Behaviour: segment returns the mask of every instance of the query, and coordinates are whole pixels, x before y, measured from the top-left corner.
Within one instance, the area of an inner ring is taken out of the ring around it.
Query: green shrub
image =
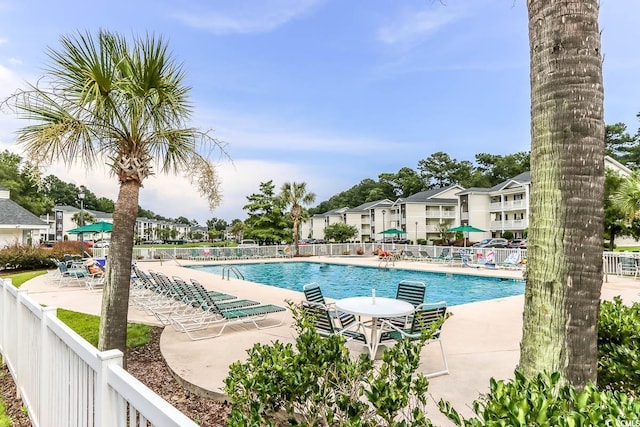
[[[640,303],[635,303],[631,306],[625,306],[620,297],[615,297],[613,302],[609,301],[603,301],[600,306],[600,310],[598,338],[598,383],[601,388],[612,390],[616,390],[640,397],[638,390],[640,382]]]
[[[0,269],[5,270],[29,270],[44,269],[51,266],[50,259],[51,255],[48,249],[15,243],[4,247],[0,252]]]
[[[248,361],[232,363],[224,390],[234,404],[227,420],[227,426],[265,425],[338,426],[432,426],[425,409],[427,396],[428,380],[421,374],[415,374],[420,360],[420,352],[428,336],[414,344],[407,341],[385,350],[381,365],[375,369],[368,353],[355,360],[350,357],[343,337],[337,336],[321,337],[299,308],[289,303],[293,313],[298,334],[295,344],[275,342],[268,345],[257,344],[248,351]]]
[[[440,409],[457,426],[475,427],[486,426],[557,426],[562,427],[585,426],[610,426],[637,425],[640,421],[640,401],[629,397],[624,393],[608,391],[599,391],[596,386],[589,384],[579,393],[573,386],[560,384],[560,373],[542,373],[531,379],[527,379],[520,373],[516,371],[514,380],[506,382],[490,379],[490,392],[484,398],[473,403],[473,410],[478,418],[465,419],[447,402],[439,401]]]

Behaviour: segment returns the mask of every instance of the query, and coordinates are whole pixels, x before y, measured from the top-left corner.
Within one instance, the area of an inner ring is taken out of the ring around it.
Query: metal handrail
[[[236,266],[232,265],[228,266],[224,266],[222,270],[222,278],[224,281],[225,275],[226,272],[227,280],[230,280],[230,273],[233,272],[237,279],[245,280],[244,276],[243,275]]]

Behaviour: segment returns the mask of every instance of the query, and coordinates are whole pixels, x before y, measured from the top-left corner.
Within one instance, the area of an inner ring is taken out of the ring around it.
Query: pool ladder
[[[225,273],[228,281],[230,278],[230,274],[233,273],[236,277],[237,278],[243,280],[245,279],[243,275],[236,266],[232,265],[228,266],[224,266],[222,270],[222,278],[224,281],[225,275]]]
[[[396,260],[395,256],[391,255],[390,256],[386,256],[380,260],[378,267],[388,269],[390,263],[392,267],[395,267],[395,260]]]

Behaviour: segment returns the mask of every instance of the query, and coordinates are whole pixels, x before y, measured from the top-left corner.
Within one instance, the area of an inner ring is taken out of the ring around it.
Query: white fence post
[[[123,353],[119,350],[109,350],[102,352],[98,352],[97,356],[100,362],[100,368],[96,371],[97,377],[95,416],[96,427],[109,427],[117,425],[123,425],[126,418],[126,412],[119,411],[111,395],[110,388],[108,381],[109,375],[109,367],[116,366],[122,367]],[[121,417],[123,420],[116,420],[115,417]]]
[[[38,395],[39,405],[39,414],[33,414],[34,418],[44,423],[51,419],[51,413],[57,409],[52,407],[50,376],[49,374],[52,369],[57,369],[52,365],[50,357],[44,357],[46,350],[50,348],[50,333],[48,330],[48,326],[52,319],[57,318],[57,307],[42,307],[42,316],[40,324],[40,350],[43,355],[40,359],[39,391]]]
[[[17,350],[15,354],[18,355],[25,351],[23,343],[23,335],[19,332],[24,330],[23,319],[23,311],[26,310],[23,303],[23,299],[29,294],[25,289],[18,289],[16,301],[17,301],[16,319],[14,319],[15,323],[13,323],[16,331],[16,339],[15,344]],[[14,363],[15,363],[15,377],[14,379],[16,387],[16,397],[21,399],[22,377],[25,369],[29,369],[29,366],[23,366],[22,359],[16,356]],[[9,279],[9,285],[13,286],[11,279]]]

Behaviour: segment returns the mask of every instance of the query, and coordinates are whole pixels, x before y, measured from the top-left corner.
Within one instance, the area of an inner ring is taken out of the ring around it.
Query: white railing
[[[524,219],[519,219],[517,220],[503,220],[491,221],[490,226],[491,230],[522,230],[528,227],[528,220]]]
[[[512,201],[508,201],[492,203],[491,202],[489,210],[491,211],[510,210],[518,210],[525,209],[526,205],[524,200],[514,200]]]
[[[58,319],[54,307],[42,307],[29,297],[26,291],[16,289],[9,280],[0,280],[0,352],[16,384],[17,392],[22,399],[33,425],[37,427],[77,426],[83,427],[140,426],[197,426],[194,422],[149,389],[122,368],[122,353],[117,350],[100,352]]]

